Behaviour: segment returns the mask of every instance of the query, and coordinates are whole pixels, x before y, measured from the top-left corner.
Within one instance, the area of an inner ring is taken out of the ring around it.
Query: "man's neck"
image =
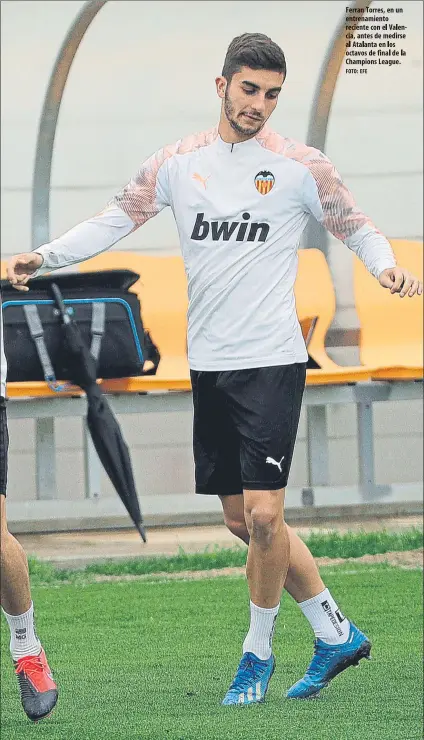
[[[248,140],[254,138],[257,134],[244,135],[236,131],[230,124],[226,118],[221,118],[218,128],[218,133],[221,138],[225,143],[232,144],[240,143]]]

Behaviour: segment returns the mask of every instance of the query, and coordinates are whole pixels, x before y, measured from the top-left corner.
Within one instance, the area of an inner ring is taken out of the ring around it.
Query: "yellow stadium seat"
[[[318,369],[307,369],[307,385],[336,384],[353,383],[371,378],[372,368],[361,366],[341,366],[336,363],[328,356],[325,346],[325,340],[327,332],[333,320],[336,308],[336,302],[334,288],[330,271],[324,254],[319,249],[303,249],[298,252],[299,260],[298,274],[295,286],[296,309],[301,324],[305,321],[310,323],[314,316],[317,320],[308,347],[309,356],[318,364]]]
[[[120,269],[129,269],[139,274],[140,278],[131,289],[139,296],[144,327],[150,332],[152,339],[159,349],[161,356],[157,374],[153,376],[137,377],[104,381],[102,388],[110,392],[129,391],[143,391],[148,389],[189,390],[191,386],[187,355],[187,285],[183,261],[180,256],[145,255],[133,252],[108,251],[80,264],[80,270],[85,272],[97,270]]]
[[[423,375],[423,296],[410,298],[406,296],[402,299],[396,294],[392,295],[388,289],[383,289],[369,273],[359,259],[355,259],[354,274],[354,287],[356,308],[361,325],[360,346],[360,355],[362,363],[379,368],[371,374],[374,379],[421,379]],[[421,242],[394,239],[390,240],[398,264],[407,269],[422,280],[423,276],[423,246]]]
[[[15,382],[7,383],[7,396],[10,398],[30,398],[35,397],[39,398],[50,397],[68,397],[81,396],[83,393],[79,387],[71,386],[65,391],[55,392],[43,381],[29,381],[27,382]]]
[[[295,289],[297,313],[305,335],[315,319],[315,325],[308,347],[309,354],[319,367],[307,371],[307,385],[352,383],[373,378],[399,378],[422,377],[422,298],[404,299],[399,304],[399,298],[382,289],[359,260],[355,258],[355,297],[361,328],[361,366],[341,367],[328,356],[325,346],[325,337],[334,317],[336,305],[333,283],[326,259],[318,249],[299,250],[299,266]],[[132,252],[107,251],[78,266],[81,272],[109,269],[130,269],[140,274],[140,278],[131,289],[139,295],[145,328],[149,331],[161,354],[161,361],[156,376],[137,377],[104,381],[102,386],[106,392],[143,392],[149,390],[190,390],[190,380],[186,349],[187,287],[183,261],[180,256],[145,255]],[[422,244],[393,240],[392,245],[396,253],[398,262],[422,277]],[[8,391],[10,396],[56,396],[43,382],[9,384]],[[69,393],[79,393],[78,388]]]

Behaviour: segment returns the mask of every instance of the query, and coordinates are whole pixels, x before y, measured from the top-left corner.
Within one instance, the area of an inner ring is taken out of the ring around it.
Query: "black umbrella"
[[[146,543],[146,535],[136,490],[129,451],[122,435],[121,429],[106,399],[96,382],[96,363],[82,337],[78,326],[68,313],[64,304],[61,292],[56,283],[51,283],[51,289],[57,306],[61,314],[70,379],[85,391],[88,403],[87,422],[94,445],[101,462],[141,537]]]

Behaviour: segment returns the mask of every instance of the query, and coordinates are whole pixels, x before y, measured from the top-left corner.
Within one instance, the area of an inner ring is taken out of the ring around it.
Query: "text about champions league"
[[[370,68],[387,69],[401,65],[406,56],[405,44],[407,31],[407,27],[403,22],[403,8],[394,6],[377,8],[365,6],[361,9],[346,7],[346,42],[345,73],[350,74],[367,74]]]

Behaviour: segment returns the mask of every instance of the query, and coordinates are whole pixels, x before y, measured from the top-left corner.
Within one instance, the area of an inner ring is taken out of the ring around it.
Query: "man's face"
[[[223,100],[223,109],[226,117],[233,130],[242,136],[252,137],[258,133],[275,109],[284,78],[282,73],[266,70],[253,70],[247,67],[243,67],[240,72],[234,74],[229,85],[225,78],[221,77],[216,80],[218,94]]]

